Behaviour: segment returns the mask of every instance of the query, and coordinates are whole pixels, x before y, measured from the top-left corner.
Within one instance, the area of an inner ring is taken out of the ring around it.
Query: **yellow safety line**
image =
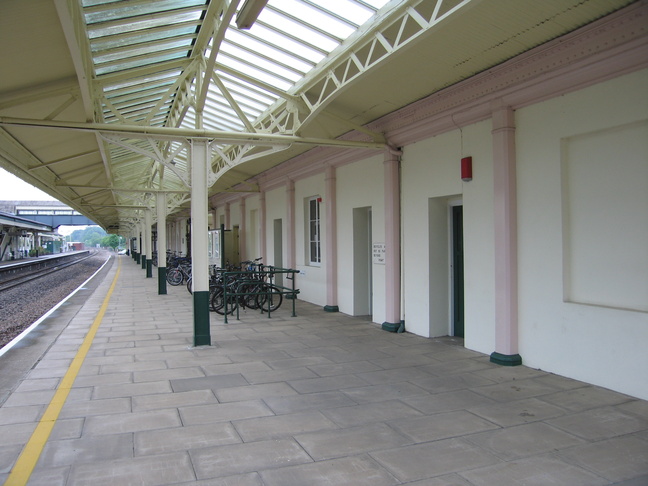
[[[11,472],[3,486],[19,486],[26,485],[32,473],[69,394],[80,369],[85,359],[107,309],[109,301],[116,285],[121,270],[121,258],[119,262],[116,274],[99,311],[90,329],[71,364],[56,391],[46,410],[33,433],[11,471]]]

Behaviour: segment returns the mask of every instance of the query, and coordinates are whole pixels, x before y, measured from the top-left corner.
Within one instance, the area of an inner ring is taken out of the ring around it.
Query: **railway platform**
[[[546,485],[611,485],[636,486],[648,484],[648,402],[524,366],[503,367],[490,363],[488,356],[465,349],[460,339],[448,338],[432,339],[383,331],[366,319],[325,312],[319,307],[298,301],[296,318],[287,308],[268,316],[248,311],[224,325],[221,315],[211,314],[211,346],[193,347],[192,300],[185,287],[169,287],[167,295],[159,295],[156,278],[146,278],[143,270],[128,256],[117,256],[94,279],[50,315],[35,330],[0,357],[0,484],[41,486],[221,485],[258,486],[373,485],[459,486]]]

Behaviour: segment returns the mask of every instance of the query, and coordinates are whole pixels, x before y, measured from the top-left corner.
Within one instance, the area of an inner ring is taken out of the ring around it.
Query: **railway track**
[[[87,255],[75,260],[61,262],[54,266],[31,272],[14,276],[10,275],[2,275],[0,278],[0,292],[37,279],[79,263],[98,254],[98,250],[92,250]]]
[[[76,261],[71,265],[57,265],[55,272],[53,267],[45,272],[32,273],[28,275],[29,279],[11,282],[5,277],[3,284],[12,284],[0,291],[0,348],[3,347],[65,298],[76,289],[100,268],[114,253],[102,250],[98,250],[84,258]]]

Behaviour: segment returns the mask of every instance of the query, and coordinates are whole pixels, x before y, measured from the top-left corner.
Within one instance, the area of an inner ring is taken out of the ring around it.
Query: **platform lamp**
[[[256,20],[262,10],[267,4],[268,0],[245,0],[241,9],[236,16],[236,24],[239,29],[250,29]]]

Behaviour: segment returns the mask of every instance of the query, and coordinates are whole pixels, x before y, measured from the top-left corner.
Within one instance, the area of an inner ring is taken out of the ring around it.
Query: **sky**
[[[0,168],[0,200],[18,200],[41,201],[55,201],[56,199],[10,173]],[[86,226],[60,226],[58,230],[59,234],[67,235],[78,229],[86,228]]]
[[[47,201],[54,201],[56,199],[6,171],[0,168],[0,200],[24,200]]]

